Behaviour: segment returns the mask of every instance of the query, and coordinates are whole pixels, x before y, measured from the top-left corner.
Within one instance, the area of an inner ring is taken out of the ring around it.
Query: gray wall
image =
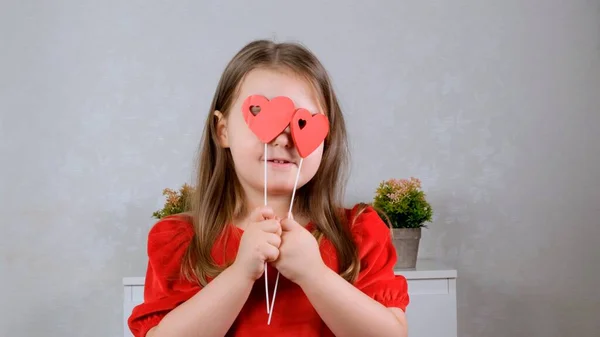
[[[437,216],[423,238],[421,256],[439,258],[458,269],[459,336],[597,336],[600,325],[600,248],[595,248],[600,236],[600,3],[581,0],[408,2],[391,0],[368,4],[362,1],[337,1],[317,7],[317,2],[254,2],[251,8],[243,1],[14,1],[0,3],[0,262],[0,336],[119,336],[121,332],[122,276],[144,276],[146,232],[153,223],[150,214],[162,204],[161,190],[190,180],[192,160],[215,85],[226,62],[247,40],[260,37],[301,41],[314,50],[330,70],[347,117],[354,162],[347,202],[370,199],[378,182],[388,177],[421,177]]]

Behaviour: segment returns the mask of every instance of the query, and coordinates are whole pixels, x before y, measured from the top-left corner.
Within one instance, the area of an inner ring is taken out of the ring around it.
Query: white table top
[[[427,259],[418,259],[416,269],[397,269],[394,271],[396,275],[403,275],[407,280],[422,279],[457,278],[457,271],[442,264],[435,260]],[[123,285],[128,286],[144,286],[145,277],[123,277]]]
[[[416,268],[412,269],[397,269],[393,271],[397,275],[403,275],[407,280],[416,279],[428,279],[451,278],[457,278],[457,273],[456,269],[450,268],[444,265],[437,260],[429,259],[418,259],[417,262]]]

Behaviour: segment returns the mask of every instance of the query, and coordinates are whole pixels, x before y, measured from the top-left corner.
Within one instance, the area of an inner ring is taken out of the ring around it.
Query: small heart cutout
[[[287,97],[281,96],[269,100],[265,97],[260,95],[250,95],[244,102],[242,106],[242,111],[245,122],[257,137],[264,143],[269,143],[285,130],[289,124],[294,112],[294,104],[292,100]]]
[[[298,122],[298,125],[301,131],[305,126],[306,124],[306,120],[302,119],[301,118]]]
[[[297,110],[292,118],[291,129],[292,136],[297,149],[301,157],[305,158],[320,146],[326,137],[329,131],[329,122],[327,116],[320,113],[313,115],[307,110],[302,108]]]
[[[255,116],[256,116],[260,113],[261,109],[260,106],[253,106],[255,105],[251,106],[250,105],[250,109],[249,107],[251,113]]]

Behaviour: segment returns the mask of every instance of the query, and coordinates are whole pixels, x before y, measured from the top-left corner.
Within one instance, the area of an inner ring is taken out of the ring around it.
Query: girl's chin
[[[285,186],[269,186],[269,183],[267,187],[267,192],[269,195],[278,196],[291,196],[291,195],[293,191],[293,186],[283,185]]]

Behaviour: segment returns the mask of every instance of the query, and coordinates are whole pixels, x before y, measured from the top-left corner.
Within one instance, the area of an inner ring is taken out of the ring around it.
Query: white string
[[[301,158],[298,169],[297,174],[297,175],[294,186],[292,196],[288,213],[288,218],[291,218],[293,205],[296,191],[299,179],[299,177],[303,161],[303,158]],[[269,316],[268,320],[268,324],[269,326],[271,321],[277,290],[280,273],[278,271],[276,279],[274,292],[270,308]]]
[[[267,163],[268,165],[267,156],[267,145],[265,142],[264,147],[264,205],[267,206]]]
[[[274,304],[278,286],[278,284],[280,273],[278,272],[276,279],[275,285],[274,292],[271,305],[268,321],[268,325],[270,325],[273,311]]]
[[[301,158],[298,169],[297,174],[297,175],[294,186],[291,200],[288,213],[288,218],[291,218],[292,214],[292,211],[295,195],[299,179],[299,177],[303,161],[303,158]]]
[[[264,205],[267,206],[267,163],[268,165],[267,158],[267,145],[265,142],[264,147]],[[267,314],[270,314],[269,299],[269,294],[267,268],[267,262],[264,263],[265,284],[266,298]]]

